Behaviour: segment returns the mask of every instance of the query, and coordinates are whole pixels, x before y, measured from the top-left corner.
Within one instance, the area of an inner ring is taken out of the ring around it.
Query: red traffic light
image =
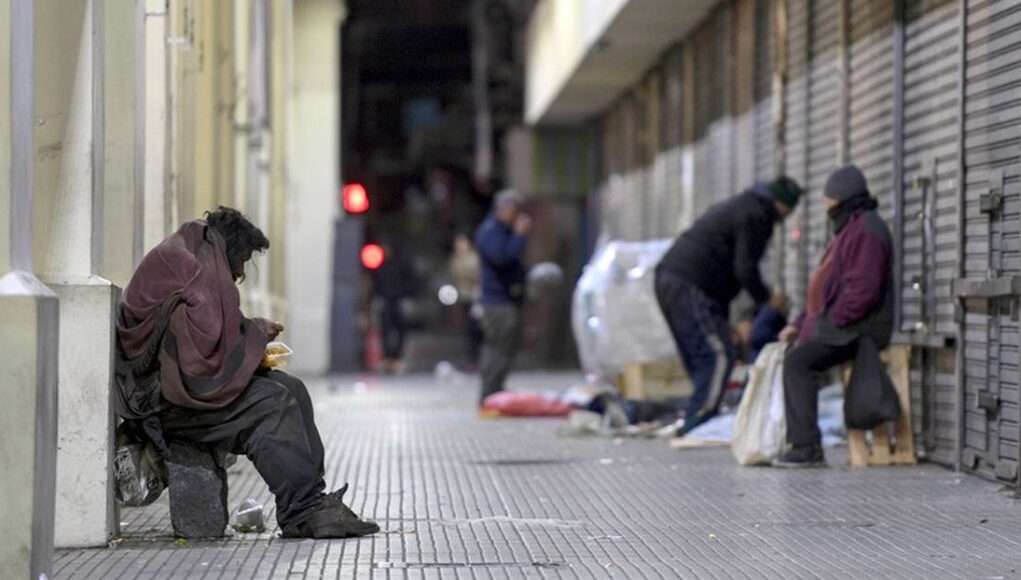
[[[344,186],[342,192],[343,204],[344,210],[351,214],[358,214],[365,213],[369,208],[370,204],[366,189],[361,183],[352,183]]]
[[[377,244],[365,244],[361,250],[361,261],[364,267],[370,270],[378,269],[384,262],[385,256],[383,248]]]

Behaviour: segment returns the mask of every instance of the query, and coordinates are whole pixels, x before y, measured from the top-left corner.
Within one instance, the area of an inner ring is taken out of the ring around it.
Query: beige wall
[[[0,277],[11,270],[10,250],[11,186],[11,136],[10,53],[10,0],[0,0]]]

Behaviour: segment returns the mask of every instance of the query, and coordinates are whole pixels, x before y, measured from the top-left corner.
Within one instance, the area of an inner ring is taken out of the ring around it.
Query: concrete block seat
[[[175,536],[190,539],[223,537],[228,523],[228,493],[225,455],[209,449],[168,440],[170,455],[166,460],[171,520]]]

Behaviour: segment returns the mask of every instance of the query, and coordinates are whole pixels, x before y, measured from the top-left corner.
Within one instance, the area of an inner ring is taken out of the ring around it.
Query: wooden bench
[[[917,463],[914,447],[910,390],[910,346],[892,346],[881,354],[898,396],[901,409],[901,416],[894,424],[891,432],[889,424],[885,424],[871,431],[871,439],[866,431],[848,429],[849,464],[853,467],[896,465],[911,465]],[[843,373],[845,385],[849,384],[849,378],[854,363],[847,363],[844,368]]]

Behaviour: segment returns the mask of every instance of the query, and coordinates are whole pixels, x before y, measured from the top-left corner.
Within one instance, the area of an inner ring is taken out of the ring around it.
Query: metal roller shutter
[[[773,74],[773,60],[772,9],[770,0],[759,0],[755,3],[754,80],[754,155],[755,161],[754,176],[755,180],[767,180],[773,178],[776,170],[775,149],[776,134],[773,127],[774,121],[772,92]]]
[[[808,0],[787,0],[787,57],[787,81],[784,93],[785,173],[803,185],[806,184],[807,156],[808,44],[808,19],[809,11]],[[794,214],[787,219],[783,268],[785,288],[791,299],[793,312],[803,309],[807,278],[807,259],[805,229],[807,221],[807,203],[801,203]]]
[[[712,188],[707,191],[714,197],[711,203],[722,201],[734,195],[736,191],[734,175],[737,170],[735,162],[733,108],[734,97],[732,67],[732,43],[731,39],[733,30],[730,11],[725,7],[716,11],[713,18],[711,71],[714,90],[713,99],[713,120],[710,126],[710,138],[712,145],[713,164],[711,169],[715,172]]]
[[[667,199],[661,215],[660,229],[664,237],[671,237],[677,234],[677,227],[682,208],[682,134],[683,112],[683,50],[678,45],[668,53],[664,63],[663,103],[664,119],[663,125],[664,134],[662,140],[665,149],[663,162],[665,166],[666,192]]]
[[[968,0],[965,18],[966,27],[964,127],[965,197],[965,276],[973,283],[960,286],[961,294],[971,295],[965,316],[964,371],[966,444],[963,455],[964,467],[995,478],[1018,483],[1018,441],[1021,430],[1019,418],[1018,299],[1015,289],[998,290],[994,283],[1017,275],[1021,268],[1019,230],[1021,223],[1021,43],[1021,5],[1015,1]]]
[[[906,0],[904,7],[902,156],[903,162],[902,265],[898,276],[902,303],[900,331],[921,333],[930,340],[952,336],[956,328],[950,287],[957,268],[958,127],[959,23],[957,3],[944,0]],[[915,348],[912,357],[913,405],[918,448],[924,451],[929,459],[946,464],[955,464],[958,430],[956,376],[956,349],[952,348]]]
[[[849,87],[848,118],[848,131],[849,161],[854,163],[864,172],[872,194],[879,200],[881,214],[888,222],[893,219],[893,166],[893,39],[894,3],[887,0],[851,0],[849,17],[850,42],[848,64]]]
[[[695,157],[693,182],[694,186],[694,217],[701,216],[715,199],[714,194],[717,188],[716,179],[717,175],[716,168],[717,156],[711,130],[714,122],[719,116],[717,109],[720,100],[716,80],[718,73],[714,50],[714,28],[711,22],[703,25],[696,33],[693,40],[695,56],[694,63],[694,91],[695,95],[694,112],[694,153]]]
[[[732,178],[730,190],[726,195],[732,195],[745,188],[754,181],[756,164],[755,114],[756,72],[754,68],[758,63],[756,56],[756,0],[739,0],[733,7],[733,92],[733,147]]]
[[[810,54],[807,146],[808,167],[806,185],[808,196],[806,207],[808,214],[806,233],[809,265],[812,269],[819,263],[829,237],[828,217],[821,195],[826,180],[838,164],[838,149],[841,108],[838,28],[839,20],[839,3],[829,0],[818,0],[811,3],[809,31],[809,50]]]

